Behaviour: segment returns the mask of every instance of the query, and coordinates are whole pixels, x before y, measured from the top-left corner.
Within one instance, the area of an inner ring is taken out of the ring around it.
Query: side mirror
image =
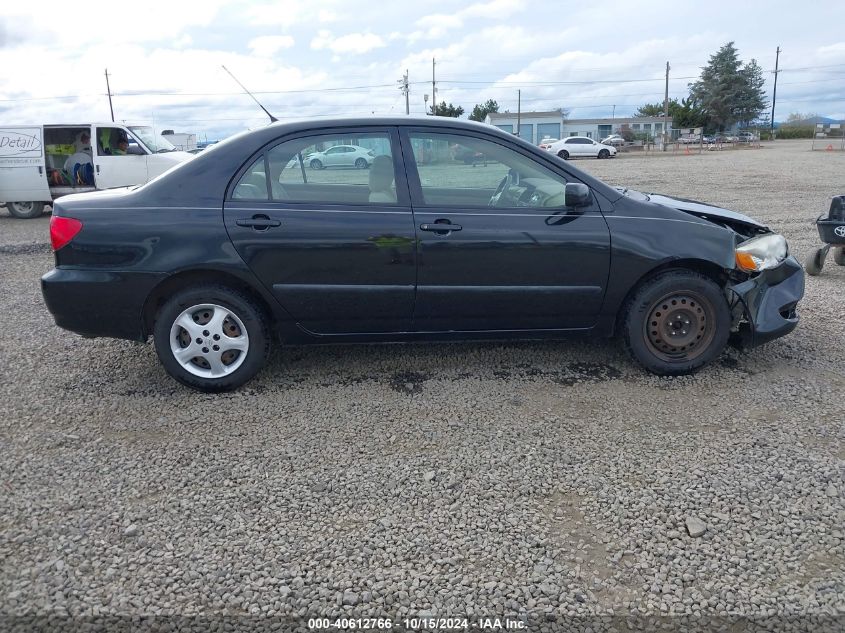
[[[567,183],[565,187],[565,206],[569,208],[589,207],[591,203],[591,192],[588,186],[582,183]]]

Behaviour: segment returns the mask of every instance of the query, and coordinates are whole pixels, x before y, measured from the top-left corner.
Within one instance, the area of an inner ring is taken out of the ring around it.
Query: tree
[[[433,114],[437,116],[443,116],[457,118],[463,115],[464,111],[463,107],[454,105],[450,103],[447,105],[445,101],[442,101],[441,104],[433,106],[434,111]]]
[[[669,110],[669,116],[672,120],[672,125],[676,128],[688,128],[703,127],[705,124],[705,117],[703,113],[692,98],[687,98],[680,101],[674,98],[669,100],[668,108]],[[634,114],[635,117],[662,117],[664,113],[664,104],[661,102],[651,104],[646,104],[640,107]]]
[[[495,100],[489,99],[483,104],[476,104],[473,108],[472,112],[469,116],[469,120],[480,122],[484,121],[488,114],[493,113],[499,113],[499,108],[498,104]]]
[[[765,82],[762,69],[753,58],[740,71],[744,84],[742,93],[738,99],[736,111],[737,120],[747,125],[758,118],[766,108],[767,104],[764,88]]]
[[[766,106],[763,84],[762,70],[753,59],[743,67],[733,42],[728,42],[717,51],[702,70],[700,80],[690,85],[690,95],[692,102],[700,107],[707,126],[721,131],[739,121],[746,122],[757,118]]]

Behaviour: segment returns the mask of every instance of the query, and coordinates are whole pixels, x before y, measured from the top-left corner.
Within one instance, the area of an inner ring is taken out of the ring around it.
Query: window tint
[[[564,203],[565,178],[553,172],[534,160],[498,143],[464,135],[419,132],[410,135],[424,202],[429,205],[467,207],[562,207]]]
[[[241,177],[232,194],[232,199],[268,200],[267,182],[265,170],[264,156],[262,154]]]
[[[310,136],[283,142],[267,152],[273,200],[281,201],[356,204],[395,204],[397,200],[390,138],[387,133],[364,133],[360,134]]]

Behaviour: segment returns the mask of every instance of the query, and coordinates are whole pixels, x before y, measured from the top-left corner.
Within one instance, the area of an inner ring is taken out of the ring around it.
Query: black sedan
[[[89,337],[107,336],[146,341],[151,335],[163,367],[181,383],[209,392],[237,388],[259,372],[274,340],[289,343],[557,337],[576,332],[605,336],[620,333],[634,358],[653,373],[669,375],[691,373],[719,356],[729,339],[750,347],[789,333],[799,321],[795,310],[804,290],[803,270],[789,253],[785,239],[744,215],[694,202],[610,187],[557,157],[495,128],[442,117],[329,120],[278,124],[227,139],[145,185],[133,189],[63,197],[54,206],[50,230],[57,266],[41,279],[44,297],[59,326]],[[306,157],[339,145],[363,147],[372,152],[372,163],[364,170],[312,170]],[[483,162],[460,160],[465,155],[484,156]]]

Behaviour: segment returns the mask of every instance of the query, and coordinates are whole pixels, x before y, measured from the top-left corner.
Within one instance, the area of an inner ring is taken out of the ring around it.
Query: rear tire
[[[721,288],[709,278],[693,271],[679,269],[662,273],[642,284],[629,300],[623,313],[625,317],[623,328],[625,344],[632,356],[647,370],[658,375],[682,375],[692,373],[716,359],[725,347],[730,333],[731,317],[727,301]]]
[[[32,219],[38,217],[42,214],[45,204],[41,202],[28,201],[24,202],[7,202],[6,205],[9,211],[12,216],[21,219]]]
[[[564,150],[560,150],[562,151],[558,152],[558,156],[564,160],[568,160],[569,159],[569,155],[568,151]]]
[[[845,247],[834,248],[833,258],[835,263],[840,266],[845,266]]]
[[[238,388],[257,374],[269,355],[270,339],[266,318],[262,310],[246,295],[221,285],[207,284],[185,289],[171,297],[160,309],[154,327],[154,341],[157,354],[166,371],[180,383],[197,390],[207,392],[229,391]]]
[[[805,262],[805,269],[806,273],[812,276],[816,276],[820,274],[823,266],[823,249],[815,249],[807,258]]]

